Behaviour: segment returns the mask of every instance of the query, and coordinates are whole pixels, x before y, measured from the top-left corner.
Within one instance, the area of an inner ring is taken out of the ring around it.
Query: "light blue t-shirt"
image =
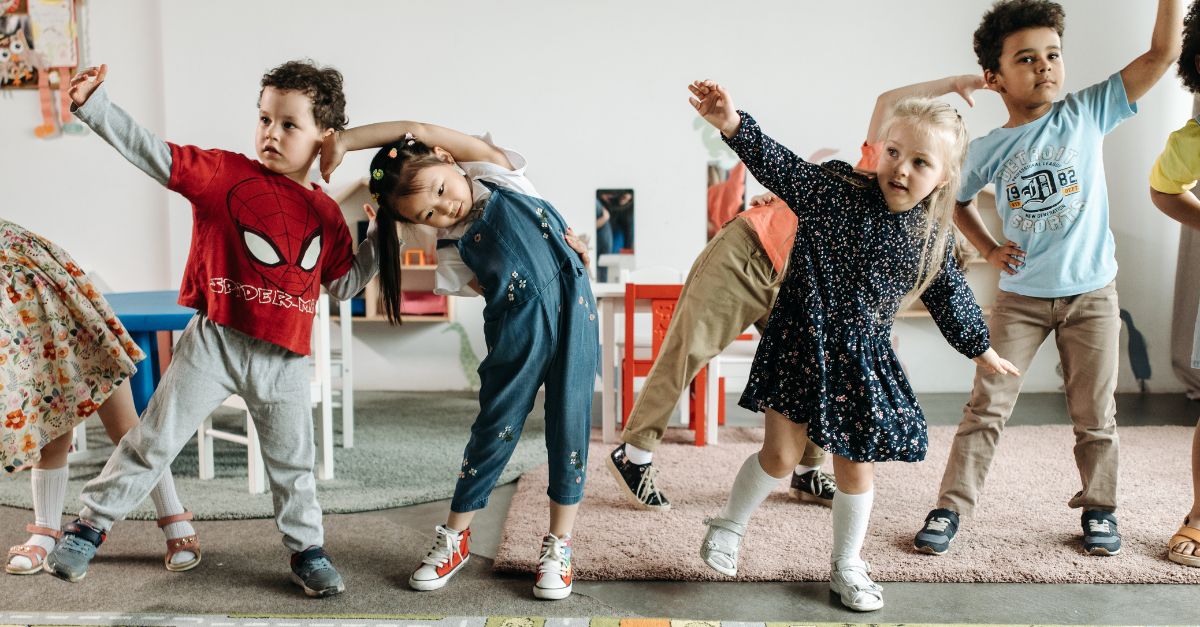
[[[958,198],[961,203],[972,199],[988,182],[996,184],[997,209],[1003,222],[1003,235],[1026,251],[1025,263],[1015,275],[1001,274],[1000,289],[1031,297],[1053,298],[1080,294],[1102,288],[1116,277],[1115,241],[1109,226],[1109,207],[1102,151],[1103,136],[1137,112],[1136,105],[1130,105],[1119,72],[1107,80],[1066,96],[1041,118],[1015,128],[998,128],[971,142]]]

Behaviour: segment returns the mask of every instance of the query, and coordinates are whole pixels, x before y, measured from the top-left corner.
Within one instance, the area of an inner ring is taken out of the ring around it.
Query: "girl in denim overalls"
[[[434,545],[409,580],[410,587],[421,591],[439,589],[469,560],[469,525],[475,511],[485,507],[493,487],[511,455],[540,387],[545,384],[546,441],[549,460],[550,532],[543,539],[534,595],[546,599],[562,599],[570,595],[572,582],[570,534],[584,487],[593,387],[598,351],[597,318],[581,246],[556,210],[538,195],[524,174],[524,157],[497,147],[489,140],[426,124],[395,122],[358,127],[329,138],[322,152],[322,170],[327,176],[348,150],[383,146],[371,162],[369,187],[379,206],[380,277],[386,312],[393,323],[399,320],[400,274],[396,222],[422,224],[438,228],[438,293],[472,296],[482,294],[486,300],[483,316],[488,355],[480,365],[480,409],[464,454],[447,524],[437,527]]]

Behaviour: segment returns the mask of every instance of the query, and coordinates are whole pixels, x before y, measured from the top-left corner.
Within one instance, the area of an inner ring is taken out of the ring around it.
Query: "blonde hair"
[[[931,193],[923,202],[926,208],[917,276],[913,289],[905,299],[905,305],[919,297],[935,280],[947,255],[957,191],[961,182],[963,165],[968,150],[969,138],[963,119],[952,106],[932,98],[907,98],[897,103],[880,134],[885,138],[896,124],[905,123],[930,137],[938,137],[937,144],[941,149],[945,165],[945,184]]]

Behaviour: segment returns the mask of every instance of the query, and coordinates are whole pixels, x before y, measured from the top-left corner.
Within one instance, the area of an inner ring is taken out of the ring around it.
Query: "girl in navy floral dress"
[[[925,419],[889,341],[895,313],[912,298],[920,297],[950,345],[992,372],[1018,374],[1015,368],[992,350],[980,309],[951,253],[950,219],[969,136],[954,108],[935,100],[914,98],[899,102],[880,134],[882,145],[875,177],[855,173],[848,163],[810,164],[762,133],[754,118],[735,109],[726,90],[710,80],[691,84],[691,105],[717,129],[758,180],[798,213],[799,225],[787,272],[758,351],[740,405],[767,414],[764,448],[743,463],[721,516],[711,519],[700,555],[709,566],[728,575],[736,574],[738,549],[751,513],[799,461],[805,436],[832,453],[838,486],[833,505],[834,546],[831,562],[831,588],[849,608],[866,612],[883,607],[882,589],[869,578],[869,566],[860,558],[873,498],[873,461],[922,461],[928,448]]]

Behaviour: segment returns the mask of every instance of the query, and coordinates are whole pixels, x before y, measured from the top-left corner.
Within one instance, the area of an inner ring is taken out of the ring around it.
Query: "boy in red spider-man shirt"
[[[70,93],[76,115],[138,168],[194,203],[193,237],[178,302],[199,311],[177,343],[175,355],[139,426],[125,436],[100,475],[86,485],[82,497],[85,507],[46,561],[47,571],[70,582],[81,579],[108,529],[146,497],[156,480],[207,416],[233,393],[244,398],[256,425],[275,503],[277,524],[292,555],[293,580],[310,596],[327,596],[344,591],[343,581],[323,550],[322,512],[315,496],[314,451],[307,363],[313,316],[321,284],[336,298],[346,299],[359,291],[376,269],[372,239],[365,241],[356,255],[338,205],[306,178],[325,136],[346,126],[342,77],[337,70],[294,61],[278,66],[262,77],[255,145],[258,162],[236,153],[170,144],[158,139],[110,101],[101,86],[107,67],[85,69],[72,79]]]

